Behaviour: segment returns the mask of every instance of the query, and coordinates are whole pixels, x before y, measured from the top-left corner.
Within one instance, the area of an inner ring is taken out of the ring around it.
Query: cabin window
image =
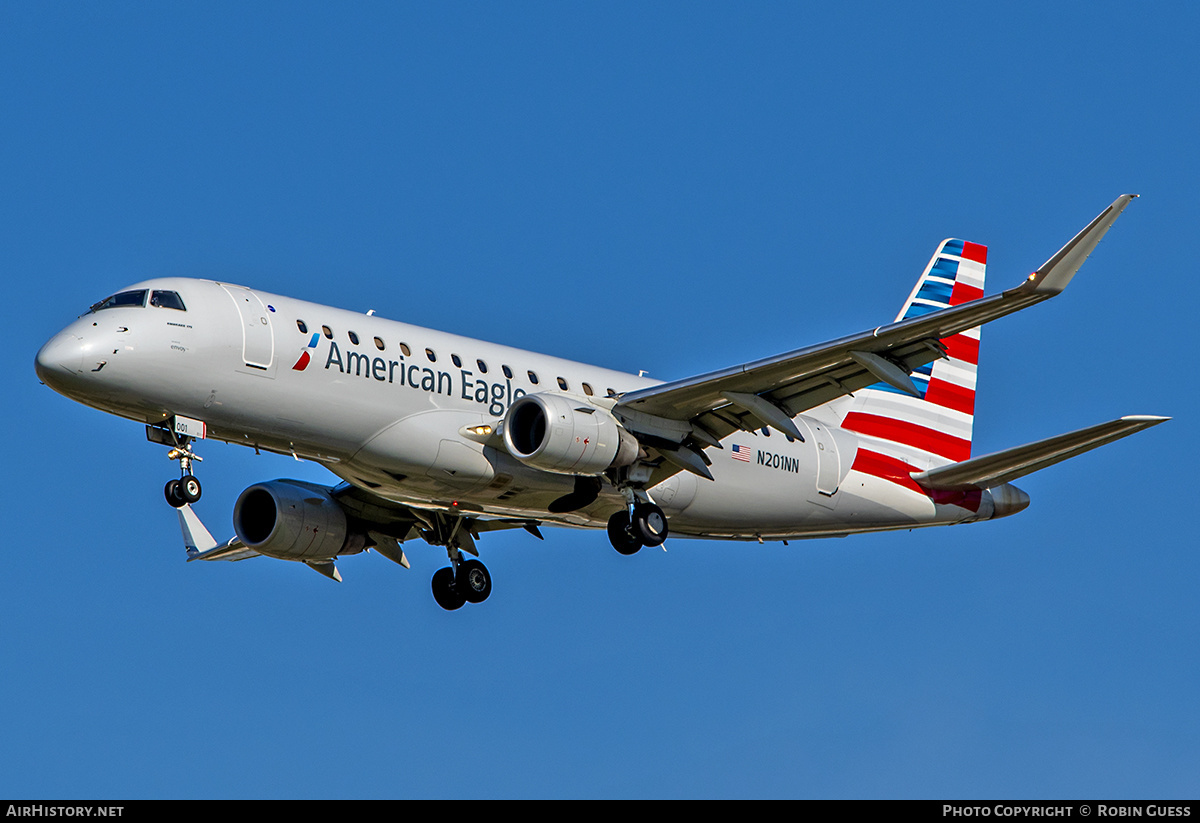
[[[334,335],[330,327],[323,325],[322,330],[323,335],[328,339],[332,340]]]
[[[455,367],[460,368],[462,367],[462,362],[460,357],[456,354],[452,354],[451,357],[452,362]]]
[[[505,377],[510,379],[513,377],[513,373],[511,369],[508,365],[502,365],[502,371]]]
[[[436,362],[436,355],[434,351],[430,348],[426,348],[425,353],[429,362]]]
[[[298,330],[303,334],[307,334],[307,327],[303,320],[298,319],[296,322]]]
[[[770,431],[768,427],[763,427],[761,430],[762,435],[765,437],[770,437]]]
[[[91,306],[88,312],[94,312],[107,309],[125,307],[141,307],[145,305],[147,290],[133,290],[115,294]]]
[[[350,341],[353,345],[359,345],[359,340],[358,335],[352,331],[348,331],[348,337]]]
[[[402,352],[405,356],[411,356],[411,350],[409,346],[405,343],[401,342],[399,345]]]
[[[559,388],[563,391],[568,391],[568,383],[562,376],[557,377],[557,381]]]
[[[184,304],[177,292],[171,291],[156,291],[151,292],[150,305],[157,307],[186,311]]]
[[[539,379],[534,371],[530,370],[527,372],[530,382],[535,385],[539,383]]]
[[[477,359],[477,366],[481,374],[485,374],[488,372],[488,368],[485,362],[480,359]]]
[[[374,337],[374,342],[377,349],[381,351],[385,350],[385,346],[384,342],[379,336]]]
[[[617,392],[612,388],[610,387],[606,389],[608,397],[617,397]]]
[[[589,383],[585,382],[581,384],[585,395],[589,396],[593,396],[593,390]]]

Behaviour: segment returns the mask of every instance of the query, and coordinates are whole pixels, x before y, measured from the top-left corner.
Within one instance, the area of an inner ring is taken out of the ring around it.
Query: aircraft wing
[[[703,445],[720,445],[716,442],[736,430],[751,430],[767,424],[795,436],[792,416],[881,381],[914,393],[908,374],[918,367],[945,355],[947,338],[1043,301],[1061,292],[1123,210],[1136,195],[1123,194],[1021,284],[998,295],[983,297],[829,342],[729,368],[628,393],[619,399],[613,411],[622,414],[636,431],[641,415],[689,424],[695,441]],[[671,454],[670,446],[658,451],[677,465],[704,475],[690,455]]]
[[[357,529],[369,536],[367,546],[401,566],[411,567],[401,545],[407,540],[420,537],[440,545],[451,544],[477,557],[474,541],[482,532],[522,528],[542,540],[538,522],[534,520],[486,519],[471,516],[449,517],[442,511],[433,509],[425,510],[388,500],[369,491],[347,483],[329,491]],[[222,544],[216,541],[189,504],[177,509],[188,560],[240,560],[261,555],[235,536]],[[340,583],[341,577],[332,560],[305,560],[306,564],[323,575]]]
[[[419,532],[435,528],[440,509],[423,509],[417,506],[394,502],[353,484],[345,483],[333,490],[333,496],[346,512],[375,533],[392,537],[402,542],[419,536]],[[538,522],[532,520],[492,519],[480,517],[467,517],[470,533],[524,528],[539,537],[537,530]]]

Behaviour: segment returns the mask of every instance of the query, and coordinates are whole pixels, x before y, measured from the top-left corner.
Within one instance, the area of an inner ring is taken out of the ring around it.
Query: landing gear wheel
[[[191,504],[196,502],[201,498],[202,490],[201,485],[197,478],[189,474],[185,474],[178,482],[178,491],[179,495],[186,503]]]
[[[164,487],[164,495],[169,505],[175,508],[180,508],[187,503],[181,493],[179,480],[169,480]]]
[[[484,565],[480,561],[472,559],[460,564],[455,579],[455,586],[468,603],[481,603],[489,597],[492,586],[490,575]]]
[[[461,608],[466,601],[455,585],[454,570],[449,567],[444,567],[435,572],[432,579],[432,590],[435,601],[444,609],[451,611]]]
[[[641,504],[635,507],[632,518],[631,530],[632,534],[639,538],[643,545],[653,547],[661,545],[666,539],[669,531],[666,516],[658,506],[653,504]]]
[[[616,551],[624,555],[632,555],[638,552],[644,543],[632,532],[629,514],[625,509],[613,514],[608,521],[607,530],[610,541]]]

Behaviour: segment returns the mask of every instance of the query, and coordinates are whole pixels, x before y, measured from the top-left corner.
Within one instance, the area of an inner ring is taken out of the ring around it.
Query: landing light
[[[479,425],[475,426],[467,427],[466,431],[471,434],[479,436],[490,436],[494,429],[489,425]]]

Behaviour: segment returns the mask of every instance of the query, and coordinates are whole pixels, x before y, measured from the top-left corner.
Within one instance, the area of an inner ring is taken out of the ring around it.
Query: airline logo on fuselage
[[[495,382],[475,379],[475,372],[460,368],[456,377],[453,373],[406,363],[403,355],[397,360],[348,351],[344,356],[335,341],[331,341],[324,369],[328,371],[335,368],[342,374],[351,375],[374,381],[447,396],[487,406],[487,413],[499,418],[513,401],[527,393],[523,388],[513,388],[510,378]],[[315,349],[320,334],[315,334],[293,369],[302,372],[310,362],[309,349]]]
[[[314,351],[319,341],[319,334],[314,332],[306,348],[302,350],[301,354],[297,362],[292,368],[298,371],[305,371],[311,360],[310,350]]]

